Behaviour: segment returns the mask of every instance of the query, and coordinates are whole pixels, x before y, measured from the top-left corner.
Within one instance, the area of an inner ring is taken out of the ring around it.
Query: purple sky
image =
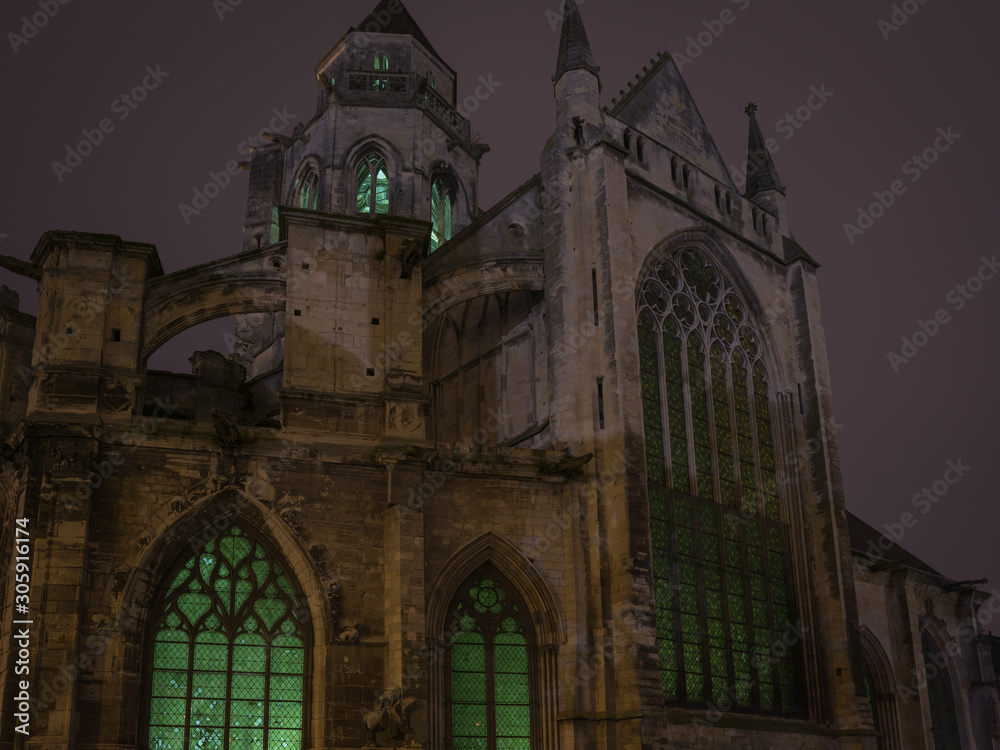
[[[1000,589],[996,535],[998,462],[996,321],[1000,312],[1000,278],[987,281],[967,300],[958,289],[1000,250],[996,237],[992,168],[999,166],[996,29],[1000,26],[1000,5],[986,0],[905,2],[917,11],[895,30],[878,26],[893,15],[892,3],[861,0],[827,3],[766,0],[586,0],[580,7],[601,72],[606,105],[660,49],[680,52],[726,10],[731,23],[682,71],[727,163],[738,167],[746,157],[747,121],[742,108],[753,99],[764,134],[778,139],[775,162],[787,189],[790,224],[797,239],[821,265],[820,280],[848,507],[875,527],[911,512],[918,518],[900,544],[957,580],[987,577]],[[177,207],[237,154],[240,144],[270,122],[275,107],[308,121],[316,106],[313,67],[350,26],[364,19],[370,3],[244,0],[219,17],[224,0],[149,3],[70,0],[26,43],[11,39],[23,26],[22,16],[43,13],[37,0],[8,0],[0,14],[0,99],[6,104],[3,118],[0,253],[27,258],[43,231],[56,228],[109,233],[157,245],[166,272],[239,252],[246,172],[186,225]],[[555,123],[551,83],[559,37],[548,19],[557,17],[560,1],[508,0],[502,3],[414,0],[406,4],[440,54],[458,71],[460,97],[472,93],[481,74],[502,84],[471,118],[493,150],[482,159],[481,193],[484,210],[538,170],[540,150]],[[226,350],[225,323],[217,322],[173,340],[150,364],[188,372],[186,359],[195,348]],[[51,165],[105,117],[115,128],[80,166],[58,180]],[[843,226],[899,179],[905,190],[873,225],[850,243]],[[887,356],[943,309],[949,321],[895,373]],[[944,476],[949,460],[972,467],[925,515],[913,506],[912,497]],[[158,65],[167,75],[123,121],[120,98]],[[911,158],[934,145],[941,127],[961,136],[916,181]],[[776,123],[808,102],[813,86],[834,93],[798,130]],[[0,281],[20,291],[23,310],[36,311],[34,284],[0,269]]]

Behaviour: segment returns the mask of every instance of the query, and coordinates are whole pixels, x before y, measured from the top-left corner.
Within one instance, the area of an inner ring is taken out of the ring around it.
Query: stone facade
[[[531,664],[531,748],[933,748],[931,705],[921,683],[921,633],[930,627],[947,655],[963,748],[1000,748],[992,642],[983,634],[988,595],[898,558],[876,565],[863,551],[878,535],[846,514],[815,263],[789,232],[782,187],[749,107],[751,192],[740,195],[671,57],[661,54],[613,107],[601,107],[599,76],[577,8],[567,5],[554,85],[558,118],[535,175],[485,214],[478,208],[477,183],[483,153],[457,100],[455,76],[398,1],[388,0],[348,34],[317,65],[317,116],[252,153],[243,250],[227,258],[164,275],[154,247],[103,235],[50,231],[26,262],[0,257],[0,265],[39,281],[38,318],[18,312],[16,298],[0,293],[0,418],[4,555],[21,543],[15,519],[26,519],[30,540],[30,737],[15,731],[20,653],[15,575],[0,590],[0,748],[148,748],[154,617],[175,566],[238,523],[270,549],[293,580],[306,637],[303,748],[360,748],[374,740],[400,747],[450,748],[448,660],[455,596],[479,570],[503,580],[525,611]],[[693,247],[733,286],[760,333],[795,608],[799,709],[783,713],[664,702],[658,652],[637,313],[639,291],[659,259]],[[148,357],[179,331],[227,314],[238,316],[236,355],[195,352],[190,376],[148,371]],[[452,222],[439,248],[432,249],[432,188],[447,190]],[[874,674],[879,707],[874,718],[863,678]],[[361,167],[373,153],[382,161],[364,189]],[[369,190],[368,212],[359,212],[359,193]]]

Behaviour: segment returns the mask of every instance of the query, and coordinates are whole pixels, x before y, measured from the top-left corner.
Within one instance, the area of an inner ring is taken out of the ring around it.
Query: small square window
[[[372,378],[375,374],[375,369],[371,367],[367,368],[366,369],[366,375]]]
[[[293,312],[293,316],[300,317],[301,315],[301,310],[297,309],[296,308]]]
[[[371,324],[374,325],[380,325],[380,318],[374,316],[371,320]]]
[[[121,342],[121,329],[112,329],[112,342]]]

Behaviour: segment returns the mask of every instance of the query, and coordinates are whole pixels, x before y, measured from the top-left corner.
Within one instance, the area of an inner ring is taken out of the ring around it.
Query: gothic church
[[[996,644],[986,631],[1000,600],[930,568],[846,512],[815,262],[789,232],[784,190],[750,105],[747,190],[739,192],[670,54],[658,54],[622,98],[602,107],[600,72],[577,7],[566,4],[553,81],[557,117],[536,173],[494,207],[480,210],[477,183],[484,153],[456,96],[456,75],[398,0],[384,0],[316,65],[316,116],[252,152],[243,247],[228,257],[165,275],[155,247],[109,235],[48,231],[26,261],[0,256],[0,266],[38,281],[39,315],[19,313],[16,295],[0,292],[0,437],[3,579],[0,589],[0,750],[328,750],[372,746],[442,750],[789,748],[799,750],[1000,748]],[[201,322],[236,315],[237,353],[195,352],[190,375],[149,370],[146,361],[164,342]]]

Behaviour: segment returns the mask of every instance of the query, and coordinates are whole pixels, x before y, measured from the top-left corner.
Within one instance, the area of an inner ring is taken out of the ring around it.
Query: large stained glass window
[[[356,204],[358,213],[367,214],[389,214],[389,182],[385,160],[376,153],[371,153],[359,164],[357,174],[357,183]]]
[[[509,588],[495,573],[487,570],[478,575],[462,589],[453,606],[453,633],[450,650],[450,702],[451,750],[529,750],[531,734],[529,675],[529,636],[524,627],[526,613]]]
[[[156,609],[150,684],[148,747],[152,750],[299,750],[302,746],[305,661],[305,635],[297,611],[295,594],[288,575],[267,551],[236,525],[189,558],[173,579]]]
[[[739,293],[701,253],[691,248],[662,258],[643,285],[639,302],[640,379],[643,408],[657,621],[657,645],[665,700],[678,703],[732,705],[737,709],[792,714],[799,711],[795,648],[800,630],[794,623],[786,561],[787,527],[779,520],[774,451],[769,410],[769,386],[759,338]]]
[[[945,657],[933,636],[925,629],[922,635],[922,648],[931,716],[931,726],[935,750],[959,750],[961,743],[954,695]]]

